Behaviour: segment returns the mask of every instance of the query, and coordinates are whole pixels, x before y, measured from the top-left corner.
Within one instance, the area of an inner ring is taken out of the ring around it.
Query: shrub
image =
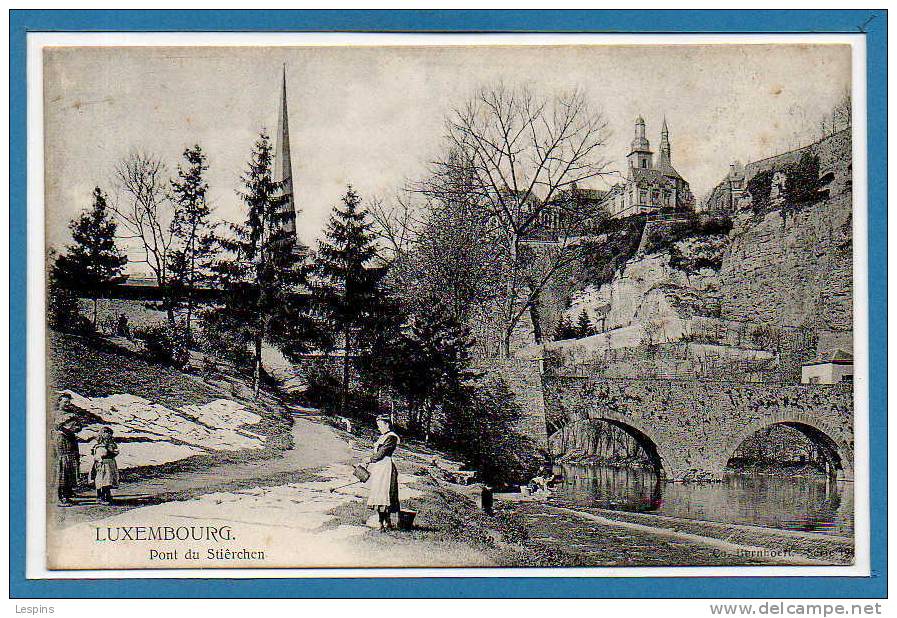
[[[732,220],[727,214],[706,215],[692,213],[687,215],[682,219],[674,221],[668,225],[659,225],[651,226],[647,232],[648,236],[645,241],[645,253],[649,254],[672,248],[677,242],[691,238],[695,238],[727,235],[732,230]]]
[[[173,327],[168,323],[135,329],[133,334],[135,338],[143,342],[145,354],[148,360],[181,368],[185,366],[189,360],[189,351],[183,336]]]
[[[577,331],[567,314],[561,314],[561,316],[556,327],[554,339],[556,341],[572,339],[577,338]]]
[[[722,268],[727,242],[727,237],[719,235],[698,238],[689,244],[676,243],[669,248],[670,258],[670,265],[679,270],[690,273],[695,273],[703,269],[710,269],[718,271]]]
[[[201,313],[199,323],[199,346],[206,357],[222,360],[244,370],[252,367],[253,363],[252,355],[248,347],[250,340],[248,334],[238,325],[231,322],[226,313],[211,309]]]
[[[372,419],[376,416],[379,405],[376,394],[358,381],[358,372],[354,367],[350,369],[350,377],[346,403],[347,409],[342,411],[342,358],[321,358],[304,368],[306,387],[303,398],[307,404],[333,414],[339,414],[358,419]]]
[[[804,152],[798,161],[788,166],[785,171],[787,175],[786,184],[786,191],[788,202],[797,208],[806,204],[816,203],[820,198],[819,162],[818,157],[808,152]]]
[[[62,332],[85,335],[95,334],[95,329],[92,321],[81,312],[81,306],[78,298],[72,291],[60,286],[50,284],[48,291],[48,320],[50,328]]]
[[[776,328],[772,326],[763,324],[759,324],[753,328],[750,334],[752,344],[756,349],[767,350],[778,350],[781,339],[781,332]]]
[[[450,408],[446,409],[441,438],[446,447],[458,453],[469,465],[477,470],[484,482],[494,485],[520,483],[528,480],[541,464],[536,446],[531,439],[521,434],[516,430],[522,411],[502,378],[487,374],[468,390],[468,398],[464,401],[453,402]]]
[[[599,286],[612,280],[617,270],[621,268],[625,262],[634,256],[640,244],[645,224],[645,217],[637,215],[620,219],[611,219],[604,222],[596,232],[596,237],[583,245],[583,253],[586,257],[583,266],[585,281],[594,285]]]

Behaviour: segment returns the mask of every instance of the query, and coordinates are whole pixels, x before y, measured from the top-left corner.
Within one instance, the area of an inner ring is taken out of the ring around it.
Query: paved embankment
[[[570,508],[543,501],[511,499],[503,502],[503,508],[512,511],[525,522],[531,540],[561,547],[564,551],[593,557],[594,564],[661,565],[842,565],[853,564],[854,542],[848,538],[766,528],[583,507]]]

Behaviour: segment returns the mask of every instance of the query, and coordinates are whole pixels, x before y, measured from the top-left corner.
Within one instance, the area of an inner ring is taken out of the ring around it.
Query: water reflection
[[[564,481],[557,486],[554,500],[569,504],[639,512],[647,512],[678,517],[754,525],[850,536],[853,532],[853,483],[839,483],[823,478],[782,477],[731,473],[721,483],[701,484],[674,484],[662,482],[653,471],[601,466],[583,466],[566,464],[557,467],[555,472],[564,476]]]

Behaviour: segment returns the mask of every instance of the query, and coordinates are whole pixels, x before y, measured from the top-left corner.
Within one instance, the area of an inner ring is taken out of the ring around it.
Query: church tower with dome
[[[656,162],[647,137],[646,124],[643,117],[639,116],[635,122],[634,135],[627,158],[628,164],[624,181],[612,187],[603,200],[603,204],[612,217],[619,218],[634,215],[686,209],[694,207],[694,199],[688,183],[672,165],[672,150],[669,135],[669,130],[665,117],[662,124],[659,155]]]

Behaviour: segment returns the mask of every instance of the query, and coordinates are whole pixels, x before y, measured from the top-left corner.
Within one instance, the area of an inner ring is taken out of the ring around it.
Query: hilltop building
[[[586,188],[581,188],[574,182],[569,187],[559,191],[547,206],[541,210],[535,230],[530,239],[555,239],[563,237],[586,235],[594,231],[594,227],[602,218],[602,204],[607,192],[602,190]]]
[[[665,118],[662,125],[659,156],[655,164],[654,153],[646,136],[646,123],[640,115],[635,121],[635,132],[627,158],[628,164],[625,180],[611,188],[602,202],[612,217],[619,218],[637,214],[652,213],[666,209],[673,210],[693,207],[694,199],[688,183],[672,165],[671,146],[668,127]]]
[[[739,201],[744,197],[747,187],[747,182],[745,166],[737,160],[730,164],[729,172],[721,182],[713,189],[709,195],[702,200],[700,210],[716,213],[733,213],[737,211]]]
[[[852,189],[852,161],[851,156],[852,130],[848,127],[825,137],[812,144],[743,165],[737,161],[731,164],[728,174],[719,182],[703,201],[702,209],[706,211],[736,214],[740,211],[749,210],[752,205],[752,197],[749,190],[749,183],[761,172],[769,172],[767,188],[773,207],[780,207],[785,201],[784,189],[787,181],[788,169],[800,161],[803,156],[808,154],[817,159],[819,178],[819,198],[826,199],[842,196],[849,196]]]

